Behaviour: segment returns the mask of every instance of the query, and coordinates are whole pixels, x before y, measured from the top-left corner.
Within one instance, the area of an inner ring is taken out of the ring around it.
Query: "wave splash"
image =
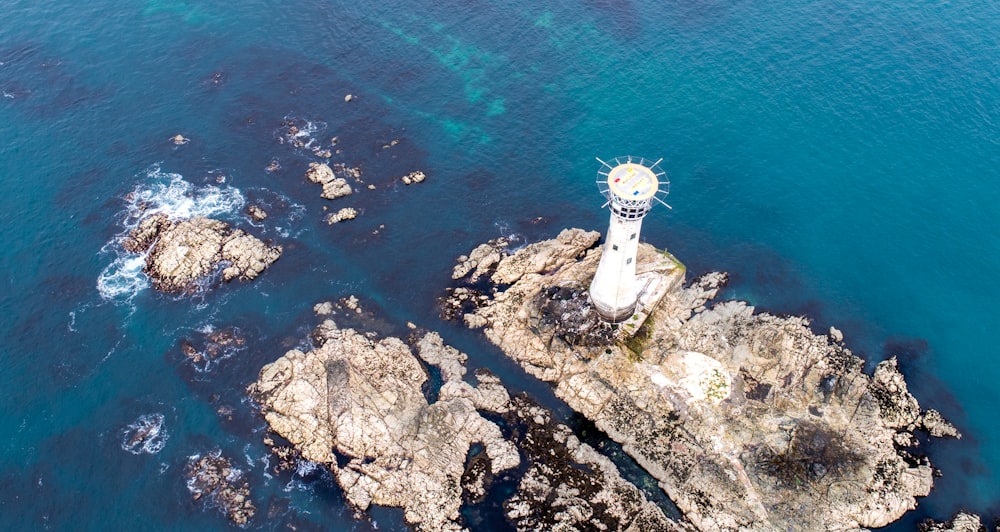
[[[134,422],[126,426],[122,432],[121,449],[136,455],[143,454],[155,454],[162,450],[169,436],[163,426],[164,422],[164,415],[160,413],[140,415]]]
[[[114,256],[97,278],[97,290],[104,300],[128,303],[138,293],[151,285],[142,271],[147,255],[128,252],[122,248],[122,242],[145,216],[161,213],[173,218],[182,219],[200,216],[209,217],[229,217],[239,212],[246,203],[246,199],[239,189],[228,186],[205,185],[197,186],[186,181],[180,174],[163,171],[158,163],[143,171],[144,178],[132,191],[125,195],[126,207],[118,216],[124,229],[102,247],[101,253]]]

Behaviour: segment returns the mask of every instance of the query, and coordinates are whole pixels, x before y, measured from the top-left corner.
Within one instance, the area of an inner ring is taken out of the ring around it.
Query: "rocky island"
[[[460,258],[453,277],[468,282],[453,289],[444,303],[444,314],[483,329],[487,337],[531,374],[554,385],[557,395],[603,430],[655,478],[694,526],[701,530],[775,529],[814,530],[885,526],[916,506],[916,497],[928,495],[933,482],[933,467],[917,450],[916,430],[935,436],[960,436],[934,410],[921,411],[892,359],[881,362],[872,376],[865,373],[863,361],[843,346],[839,331],[815,335],[806,318],[769,315],[739,301],[711,302],[726,276],[710,273],[684,287],[685,268],[668,253],[640,243],[636,274],[650,276],[666,293],[647,317],[613,325],[601,321],[587,299],[587,286],[600,260],[599,233],[575,229],[563,231],[558,237],[510,253],[501,240],[485,244]]]
[[[163,214],[152,214],[142,219],[136,228],[132,230],[122,244],[127,251],[138,253],[148,252],[143,270],[151,279],[155,289],[172,293],[182,293],[196,290],[198,280],[215,272],[219,266],[223,266],[221,274],[224,281],[236,279],[250,280],[255,278],[281,256],[282,247],[270,246],[253,236],[239,229],[234,229],[222,221],[204,217],[197,217],[180,220],[173,220]]]

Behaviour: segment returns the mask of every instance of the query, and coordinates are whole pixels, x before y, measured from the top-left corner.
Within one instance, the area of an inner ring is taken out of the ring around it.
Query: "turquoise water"
[[[992,416],[1000,395],[1000,367],[989,335],[997,321],[1000,180],[1000,7],[992,3],[742,2],[508,2],[470,7],[405,1],[389,7],[309,1],[291,4],[253,0],[232,5],[159,1],[99,2],[7,2],[0,36],[0,245],[3,249],[1,424],[7,437],[0,446],[0,520],[10,528],[224,528],[224,516],[189,500],[181,473],[188,455],[220,448],[246,470],[260,512],[251,527],[401,528],[401,515],[390,509],[356,520],[337,489],[320,471],[272,474],[264,463],[263,424],[242,397],[259,368],[305,338],[313,302],[355,293],[385,315],[387,331],[409,320],[437,330],[471,355],[471,365],[494,368],[514,390],[526,390],[566,415],[546,387],[523,375],[477,335],[438,320],[434,301],[448,281],[452,259],[477,243],[504,233],[533,241],[572,226],[603,230],[608,220],[595,186],[596,158],[632,154],[663,159],[671,181],[670,209],[655,209],[644,222],[645,240],[669,248],[697,272],[723,268],[734,275],[726,296],[744,298],[765,309],[812,316],[818,331],[834,324],[872,365],[895,353],[921,405],[939,408],[966,437],[924,446],[944,476],[899,529],[927,516],[944,519],[959,507],[1000,516],[1000,432]],[[210,213],[285,246],[283,258],[253,284],[226,284],[197,297],[175,298],[154,293],[116,246],[139,196],[170,212]],[[300,178],[312,155],[278,142],[285,119],[314,124],[318,140],[339,136],[337,161],[360,166],[377,188],[341,201],[363,211],[353,222],[327,227],[316,187]],[[246,349],[200,373],[183,363],[178,342],[235,324],[252,340]],[[161,413],[168,436],[159,452],[134,455],[121,448],[121,433],[141,415]],[[249,203],[265,204],[272,216],[256,228],[240,212]],[[392,180],[419,168],[430,177],[417,187],[392,186]],[[235,408],[232,422],[215,413],[221,404]],[[168,142],[178,132],[192,139],[185,147]],[[282,171],[264,171],[277,158]]]

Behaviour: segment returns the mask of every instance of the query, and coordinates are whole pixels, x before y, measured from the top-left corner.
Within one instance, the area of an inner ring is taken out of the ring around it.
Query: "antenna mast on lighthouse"
[[[652,162],[640,157],[626,156],[615,158],[610,163],[597,159],[602,165],[598,172],[597,184],[601,193],[607,200],[604,206],[610,206],[611,214],[608,232],[597,271],[589,289],[590,300],[601,317],[612,322],[620,322],[630,317],[634,312],[638,298],[636,278],[636,258],[642,220],[656,201],[670,208],[662,199],[669,193],[669,179],[658,166],[662,159]]]

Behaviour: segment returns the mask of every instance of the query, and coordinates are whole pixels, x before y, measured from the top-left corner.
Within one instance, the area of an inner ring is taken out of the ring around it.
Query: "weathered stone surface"
[[[270,246],[241,230],[234,230],[224,222],[203,217],[197,217],[175,222],[160,213],[144,218],[123,242],[123,247],[130,251],[141,252],[150,249],[143,269],[151,279],[155,288],[167,292],[180,293],[196,289],[195,281],[214,272],[223,261],[230,263],[223,271],[223,279],[227,281],[237,278],[248,280],[253,279],[281,256],[281,246]]]
[[[476,391],[462,381],[448,382],[455,391],[442,389],[437,402],[429,404],[420,390],[428,376],[405,343],[393,337],[375,341],[350,329],[340,329],[329,319],[312,336],[322,335],[322,345],[307,353],[292,349],[276,362],[265,366],[250,391],[256,397],[271,428],[291,442],[307,459],[328,465],[351,502],[362,510],[372,503],[404,508],[406,520],[422,530],[458,530],[462,489],[460,483],[471,444],[480,442],[490,460],[490,471],[498,472],[517,466],[520,457],[512,444],[504,439],[498,426],[479,415],[472,399]],[[445,347],[435,335],[421,339],[419,351],[430,359],[443,362],[455,359],[457,351]],[[445,363],[449,377],[465,371]]]
[[[330,225],[342,222],[343,221],[355,219],[358,215],[358,211],[353,208],[346,207],[339,210],[335,213],[328,214],[325,218],[326,223]]]
[[[987,532],[986,527],[982,524],[979,516],[963,512],[959,512],[950,522],[944,523],[938,523],[931,520],[923,522],[919,525],[920,532]]]
[[[514,283],[523,276],[529,274],[537,274],[549,272],[582,256],[586,251],[594,246],[600,240],[600,233],[593,231],[588,232],[581,229],[565,229],[552,241],[533,243],[499,263],[491,278],[494,283],[503,284]]]
[[[936,437],[950,437],[960,439],[961,435],[957,429],[949,422],[936,410],[932,409],[928,409],[922,416],[920,422],[924,429],[928,431],[931,436]]]
[[[492,274],[495,292],[464,315],[467,324],[484,327],[485,335],[530,373],[556,385],[556,394],[613,438],[654,477],[691,522],[701,530],[773,529],[818,530],[884,526],[916,506],[915,497],[927,495],[933,482],[929,461],[895,448],[911,431],[922,426],[919,405],[909,393],[893,359],[880,364],[872,377],[865,374],[862,360],[826,335],[813,334],[805,318],[754,313],[754,308],[735,300],[704,308],[726,277],[710,274],[682,290],[683,268],[666,254],[641,243],[636,272],[653,272],[672,288],[643,327],[619,340],[596,345],[570,335],[565,316],[586,313],[586,307],[566,312],[566,301],[581,301],[569,295],[586,290],[600,259],[595,237],[577,229],[503,257]]]
[[[306,173],[306,177],[312,182],[322,185],[323,189],[321,197],[325,199],[334,199],[352,194],[353,190],[345,178],[336,176],[333,169],[327,164],[314,162],[309,164],[309,168]]]
[[[236,524],[244,525],[254,516],[256,509],[250,497],[249,484],[241,470],[234,468],[228,458],[221,456],[220,451],[204,455],[195,455],[189,458],[185,471],[188,489],[196,500],[204,499],[224,513]]]
[[[458,264],[454,267],[452,275],[453,279],[459,279],[468,275],[472,271],[470,282],[477,282],[484,273],[492,270],[501,259],[503,251],[510,242],[505,238],[502,237],[477,246],[468,256],[462,255],[458,260]]]
[[[414,171],[402,177],[401,180],[406,185],[414,184],[422,182],[426,179],[426,175],[421,171]]]
[[[249,205],[246,209],[247,214],[251,217],[251,219],[257,222],[260,222],[264,220],[268,217],[268,213],[264,209],[257,205]]]

